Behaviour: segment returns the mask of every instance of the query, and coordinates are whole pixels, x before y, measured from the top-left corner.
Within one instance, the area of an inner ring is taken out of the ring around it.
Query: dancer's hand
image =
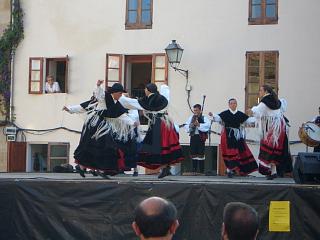
[[[70,111],[65,105],[62,110],[65,111],[69,112],[70,114]]]
[[[251,109],[247,109],[246,111],[247,115],[252,116],[253,114],[252,110]]]
[[[214,113],[210,112],[207,114],[211,117],[214,115],[212,114]]]
[[[101,86],[99,85],[103,84],[104,80],[98,80],[97,82],[97,86]]]

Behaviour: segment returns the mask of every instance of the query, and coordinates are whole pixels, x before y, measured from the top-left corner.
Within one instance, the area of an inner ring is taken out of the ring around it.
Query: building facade
[[[171,90],[169,113],[177,124],[183,124],[191,114],[188,104],[188,91],[190,95],[190,106],[202,102],[204,94],[206,98],[204,113],[213,112],[221,112],[227,108],[228,99],[233,97],[238,100],[239,110],[243,111],[257,103],[259,85],[267,83],[273,85],[280,96],[288,100],[288,110],[286,114],[291,123],[290,136],[292,154],[296,155],[300,151],[305,151],[305,145],[298,143],[298,130],[302,123],[311,119],[316,115],[319,104],[320,72],[318,71],[320,50],[318,46],[320,35],[318,28],[320,21],[317,10],[320,6],[319,0],[311,0],[306,3],[296,0],[203,0],[199,2],[179,0],[98,0],[93,4],[84,0],[52,1],[38,0],[21,0],[21,6],[24,11],[25,37],[15,54],[13,102],[16,116],[15,124],[23,130],[17,140],[25,143],[26,171],[50,171],[55,165],[65,162],[73,163],[73,153],[79,141],[81,128],[85,116],[68,114],[62,110],[63,106],[79,103],[90,98],[97,79],[105,79],[109,85],[120,80],[131,94],[138,96],[146,83],[153,82],[159,84],[168,83]],[[185,77],[172,69],[167,63],[164,48],[174,39],[185,49],[180,67],[189,71],[188,83]],[[45,79],[47,75],[52,75],[60,85],[61,93],[45,93]],[[180,139],[182,144],[188,145],[189,136],[180,128]],[[219,136],[212,133],[210,145],[219,146]],[[258,139],[254,129],[249,129],[248,138],[254,140]],[[257,156],[258,144],[253,143],[250,147]],[[219,132],[219,126],[214,124],[212,130]]]

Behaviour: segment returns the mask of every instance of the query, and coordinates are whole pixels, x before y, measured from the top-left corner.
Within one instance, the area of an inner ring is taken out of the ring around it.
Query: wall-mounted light
[[[188,79],[188,70],[186,70],[179,68],[178,67],[181,61],[182,55],[184,50],[177,42],[176,44],[176,40],[172,40],[172,41],[165,49],[168,59],[170,66],[176,71],[177,71]]]

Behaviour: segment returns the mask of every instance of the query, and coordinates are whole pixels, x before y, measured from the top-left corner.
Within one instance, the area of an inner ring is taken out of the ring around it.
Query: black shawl
[[[160,111],[167,107],[168,103],[168,101],[165,97],[158,93],[155,93],[148,97],[146,96],[138,100],[139,103],[145,110],[150,111]]]

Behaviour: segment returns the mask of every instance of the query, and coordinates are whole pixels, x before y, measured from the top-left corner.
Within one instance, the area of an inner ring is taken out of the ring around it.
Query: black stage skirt
[[[292,160],[289,148],[289,144],[288,139],[286,132],[286,127],[284,122],[281,126],[281,131],[279,136],[277,145],[273,145],[272,138],[272,131],[268,131],[266,139],[262,139],[260,145],[259,160],[265,164],[259,164],[259,172],[264,175],[271,175],[271,169],[268,164],[274,163],[277,167],[277,171],[280,175],[284,173],[292,172]]]
[[[165,121],[156,116],[155,123],[150,126],[142,143],[139,151],[137,164],[146,168],[151,169],[156,169],[162,166],[174,164],[180,162],[184,159],[179,141],[178,135],[174,128],[174,125],[170,122],[169,126],[166,125]]]
[[[136,158],[131,156],[136,156],[137,147],[137,143],[134,137],[130,138],[126,141],[123,140],[121,141],[116,138],[116,134],[110,131],[104,135],[96,139],[96,138],[92,136],[96,133],[98,126],[105,124],[107,120],[97,115],[93,115],[89,120],[87,120],[83,127],[81,137],[79,144],[74,153],[75,163],[79,164],[83,166],[91,169],[102,170],[110,173],[110,174],[136,167]]]
[[[226,166],[229,170],[233,170],[239,173],[239,175],[244,176],[249,174],[250,173],[258,170],[258,166],[255,159],[245,141],[242,137],[238,140],[236,140],[234,136],[231,135],[229,138],[233,138],[235,144],[230,146],[230,144],[228,144],[228,138],[226,129],[223,129],[222,133],[221,134],[221,141],[220,148],[224,162]]]

